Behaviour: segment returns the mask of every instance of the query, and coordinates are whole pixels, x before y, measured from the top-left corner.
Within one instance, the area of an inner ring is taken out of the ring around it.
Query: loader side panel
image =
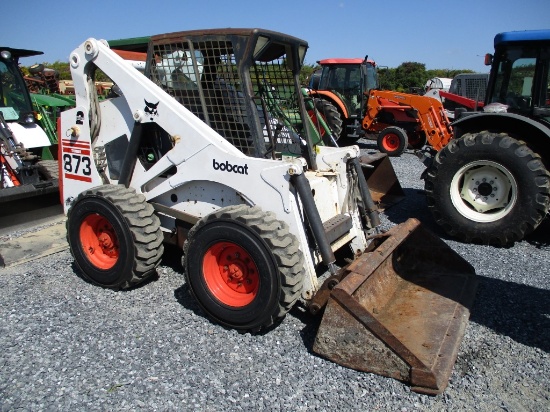
[[[101,185],[103,182],[95,164],[93,148],[90,138],[90,130],[88,118],[88,111],[81,107],[77,107],[61,113],[61,138],[59,142],[59,150],[60,154],[59,158],[61,175],[60,180],[63,186],[63,202],[64,212],[67,213],[69,207],[74,199],[82,192],[92,187]]]

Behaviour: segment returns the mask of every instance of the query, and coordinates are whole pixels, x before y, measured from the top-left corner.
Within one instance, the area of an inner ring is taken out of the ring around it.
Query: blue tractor
[[[537,228],[550,210],[550,30],[507,32],[496,34],[494,41],[494,54],[486,54],[485,63],[492,66],[482,111],[456,113],[453,125],[454,138],[441,150],[428,159],[428,167],[423,174],[428,205],[437,223],[450,235],[464,242],[508,246],[521,239]]]

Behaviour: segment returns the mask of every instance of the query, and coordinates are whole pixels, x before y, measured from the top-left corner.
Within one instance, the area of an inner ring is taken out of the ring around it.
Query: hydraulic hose
[[[365,211],[370,222],[373,228],[379,227],[381,223],[379,215],[378,208],[374,202],[370,193],[366,179],[362,170],[360,162],[358,157],[354,157],[356,158],[350,159],[355,170],[357,175],[359,188],[361,197],[366,210]]]
[[[298,192],[304,211],[306,217],[319,250],[323,262],[328,268],[331,274],[336,274],[336,269],[334,263],[336,259],[331,247],[330,243],[327,237],[316,205],[314,200],[309,182],[303,173],[291,175],[291,180]]]

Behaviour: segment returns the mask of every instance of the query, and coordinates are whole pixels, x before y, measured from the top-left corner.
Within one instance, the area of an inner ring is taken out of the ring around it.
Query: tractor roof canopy
[[[321,65],[343,65],[341,64],[359,65],[361,64],[366,60],[362,58],[329,58],[318,61],[317,63]],[[369,59],[366,61],[370,63],[375,66],[375,62]]]
[[[19,58],[26,57],[34,56],[38,55],[42,55],[44,53],[41,51],[30,50],[24,49],[20,49],[0,46],[0,51],[8,51],[11,53],[12,59],[16,62],[18,62]]]
[[[519,31],[505,32],[497,34],[494,39],[494,47],[496,47],[511,43],[520,42],[546,41],[550,41],[550,30],[546,29],[544,30],[531,30]]]

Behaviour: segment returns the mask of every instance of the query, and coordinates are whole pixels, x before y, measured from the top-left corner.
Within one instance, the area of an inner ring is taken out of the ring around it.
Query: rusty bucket
[[[405,194],[399,182],[396,174],[389,157],[385,153],[377,152],[376,153],[362,154],[359,159],[372,197],[374,201],[381,210],[385,209],[401,201],[405,198]]]
[[[434,395],[442,392],[447,385],[468,320],[477,285],[474,268],[436,236],[422,227],[415,218],[393,228],[375,241],[377,245],[346,267],[342,280],[332,289],[313,347],[314,352],[344,366],[361,371],[370,372],[408,382],[414,391]]]

